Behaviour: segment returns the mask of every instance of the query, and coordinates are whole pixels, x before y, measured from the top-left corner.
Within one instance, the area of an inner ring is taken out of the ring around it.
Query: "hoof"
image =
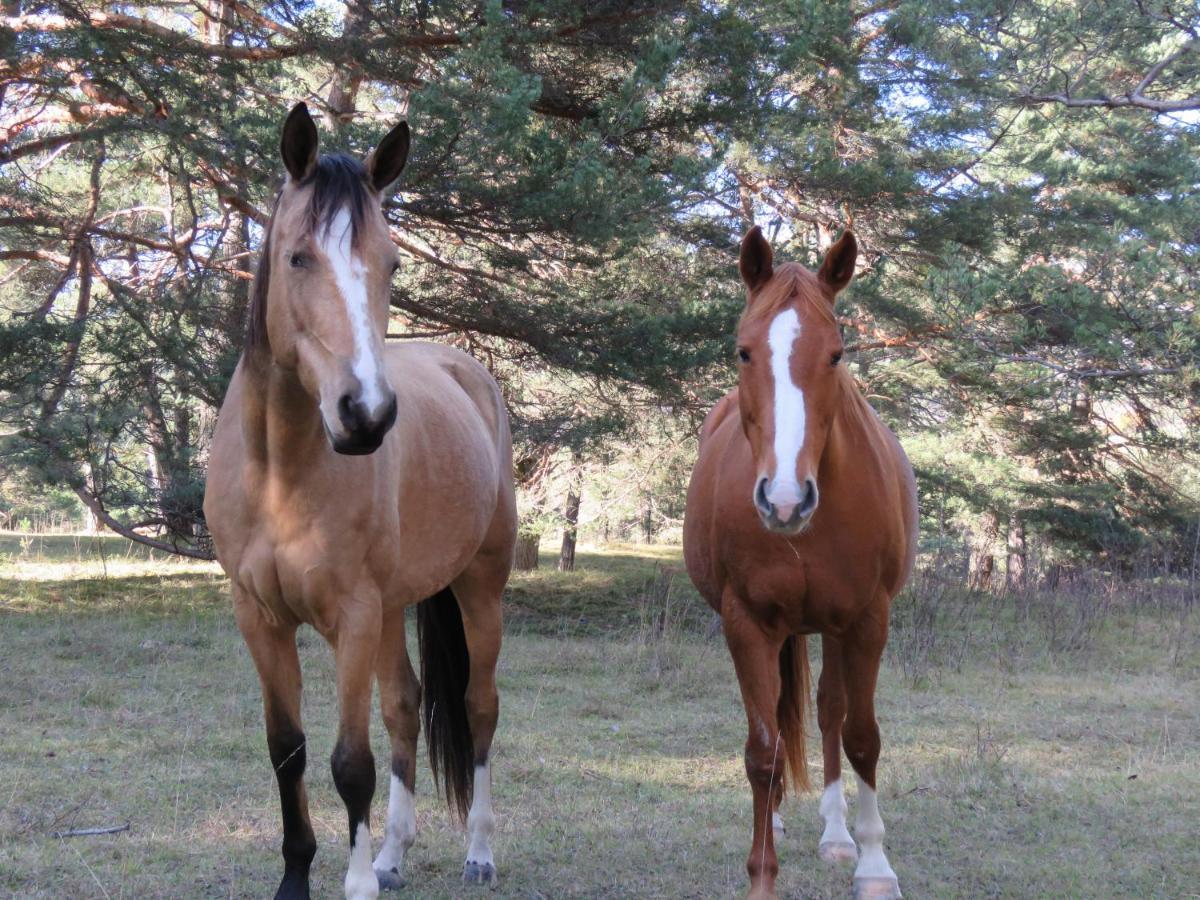
[[[853,885],[853,900],[899,900],[902,896],[896,879],[883,877],[855,877]]]
[[[819,844],[818,855],[820,860],[830,863],[855,862],[858,858],[857,846],[852,842],[836,841],[830,841]]]
[[[389,870],[374,869],[378,881],[380,890],[398,890],[404,887],[406,882],[399,870],[394,868]]]
[[[493,886],[497,883],[497,874],[494,865],[490,863],[477,863],[468,860],[464,865],[463,874],[463,883]]]

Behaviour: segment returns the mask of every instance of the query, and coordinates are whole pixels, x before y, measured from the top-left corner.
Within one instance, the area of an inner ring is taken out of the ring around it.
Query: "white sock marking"
[[[350,852],[348,868],[344,884],[346,900],[376,900],[379,893],[378,881],[371,864],[371,837],[367,823],[361,821],[356,828],[354,844]]]
[[[361,399],[370,414],[374,415],[383,402],[385,394],[379,348],[371,328],[366,281],[367,269],[360,259],[354,255],[352,245],[351,215],[344,206],[333,218],[323,238],[322,248],[331,265],[337,287],[346,306],[351,326],[354,344],[352,371],[362,387]]]
[[[390,780],[390,789],[387,816],[383,845],[374,862],[374,868],[381,871],[393,871],[402,876],[405,854],[415,841],[416,829],[415,809],[413,795],[396,775],[392,774]]]
[[[848,806],[843,791],[842,780],[838,778],[826,787],[820,800],[819,811],[825,822],[825,827],[819,844],[854,844],[853,839],[847,827]]]
[[[884,825],[879,812],[876,792],[858,776],[858,795],[855,833],[861,845],[861,853],[854,877],[897,879],[887,859],[883,847]]]
[[[772,504],[792,506],[799,503],[803,495],[796,477],[796,462],[804,444],[806,420],[803,392],[794,382],[791,376],[790,360],[794,343],[802,331],[796,309],[788,308],[776,315],[769,328],[770,365],[774,383],[774,415],[775,425],[774,446],[776,467],[774,477],[766,488],[766,497]]]
[[[467,826],[470,840],[467,855],[467,862],[482,865],[495,863],[490,845],[490,839],[495,827],[495,819],[492,808],[490,761],[484,765],[476,767],[474,774],[473,799],[467,821]]]

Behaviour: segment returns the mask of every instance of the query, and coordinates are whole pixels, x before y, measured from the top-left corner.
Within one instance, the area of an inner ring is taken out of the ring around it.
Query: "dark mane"
[[[332,154],[319,158],[313,173],[300,183],[300,187],[312,185],[305,224],[306,231],[316,237],[329,228],[333,219],[343,207],[347,208],[351,218],[352,247],[359,247],[359,233],[366,212],[369,196],[364,165],[357,159],[346,154]]]
[[[334,218],[343,207],[348,210],[351,222],[351,244],[356,250],[359,246],[361,228],[370,198],[364,165],[357,159],[345,154],[331,154],[320,157],[311,174],[297,186],[302,188],[311,186],[304,226],[307,234],[319,236],[329,228]],[[247,349],[269,347],[266,326],[267,297],[271,273],[272,232],[281,194],[276,195],[267,225],[253,285],[248,320],[246,342]]]

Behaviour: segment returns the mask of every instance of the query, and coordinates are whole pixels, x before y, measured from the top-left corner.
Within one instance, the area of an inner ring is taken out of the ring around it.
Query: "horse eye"
[[[739,348],[737,352],[738,358],[742,363],[749,363],[751,358],[749,351],[744,348]]]
[[[831,365],[836,366],[841,360],[843,355],[842,351],[838,351],[833,354],[831,360]]]
[[[290,264],[292,268],[304,268],[307,263],[307,259],[303,253],[293,253],[290,258]]]

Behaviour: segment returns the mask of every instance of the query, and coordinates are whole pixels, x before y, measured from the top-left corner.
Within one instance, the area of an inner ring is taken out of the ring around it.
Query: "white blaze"
[[[767,486],[766,493],[768,501],[777,505],[796,505],[803,496],[796,478],[796,463],[805,439],[805,408],[803,392],[794,382],[791,376],[790,360],[794,344],[802,330],[795,308],[788,308],[776,315],[769,328],[768,337],[771,370],[774,383],[774,415],[775,425],[774,446],[776,465],[775,476]]]
[[[393,871],[402,876],[405,854],[415,841],[416,831],[416,821],[413,795],[396,775],[392,774],[390,780],[390,789],[386,825],[383,845],[374,863],[374,869],[386,872]]]
[[[360,822],[356,828],[354,845],[351,849],[348,868],[344,883],[346,900],[376,900],[379,892],[378,881],[371,864],[371,840],[369,828],[365,822]]]
[[[352,369],[362,388],[361,400],[371,415],[375,414],[385,398],[379,352],[371,327],[366,280],[367,268],[353,252],[351,218],[348,208],[342,207],[335,216],[324,236],[322,248],[332,268],[336,285],[346,307],[352,331],[354,346]]]
[[[896,876],[887,859],[883,847],[884,825],[879,812],[876,792],[858,776],[858,795],[855,834],[861,845],[862,850],[858,865],[854,874],[856,878],[876,878],[896,880]]]

